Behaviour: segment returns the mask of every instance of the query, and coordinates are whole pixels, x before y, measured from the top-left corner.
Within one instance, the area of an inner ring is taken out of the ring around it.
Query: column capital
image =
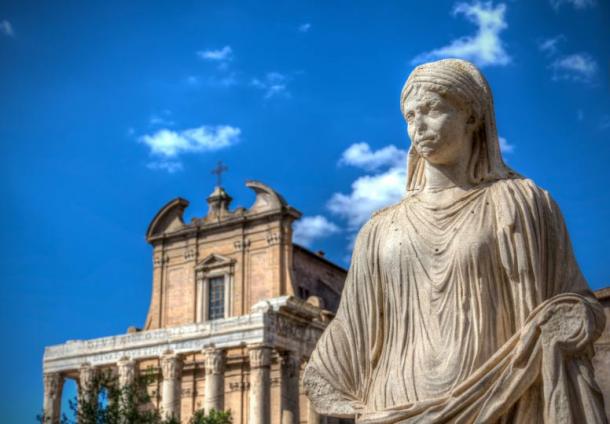
[[[87,362],[81,364],[79,371],[79,382],[82,389],[89,389],[92,384],[97,372],[97,369]]]
[[[122,387],[130,384],[134,382],[135,378],[136,366],[137,364],[135,360],[126,357],[122,357],[117,363],[118,374],[119,384]]]
[[[161,356],[160,360],[161,364],[162,376],[164,380],[174,380],[178,378],[181,373],[182,367],[182,361],[181,356],[177,354],[172,352],[167,352]]]
[[[59,393],[61,388],[62,380],[62,376],[57,372],[43,373],[44,388],[44,392],[47,397],[51,398],[55,398]]]
[[[206,375],[213,374],[220,374],[224,373],[225,357],[225,351],[214,347],[203,348],[202,352],[205,357],[205,369]]]
[[[271,364],[271,347],[263,344],[257,344],[248,346],[250,364],[250,368],[254,368],[269,367]]]
[[[161,390],[162,394],[161,410],[164,418],[174,417],[179,420],[180,416],[180,391],[182,367],[182,359],[180,355],[172,352],[167,352],[161,356],[160,361],[162,376]]]

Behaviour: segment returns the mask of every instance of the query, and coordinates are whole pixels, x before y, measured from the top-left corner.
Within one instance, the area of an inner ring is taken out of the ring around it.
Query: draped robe
[[[602,396],[594,380],[591,364],[592,344],[604,328],[604,314],[589,290],[576,262],[561,213],[547,192],[526,179],[514,177],[481,184],[448,204],[428,203],[418,194],[407,196],[403,201],[374,215],[359,233],[338,312],[321,337],[305,371],[304,384],[309,397],[320,414],[356,417],[359,423],[493,423],[497,422],[532,423],[605,422]]]

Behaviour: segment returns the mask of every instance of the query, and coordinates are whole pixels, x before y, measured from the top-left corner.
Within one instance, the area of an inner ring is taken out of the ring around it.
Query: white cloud
[[[163,160],[159,161],[154,161],[147,163],[147,167],[152,170],[160,170],[165,171],[172,174],[183,169],[182,163],[178,161],[172,161]]]
[[[471,3],[457,3],[452,12],[454,16],[463,15],[478,27],[476,34],[462,37],[454,40],[446,46],[420,54],[412,60],[413,65],[435,59],[455,57],[470,60],[482,67],[490,65],[505,65],[511,62],[511,58],[505,50],[500,34],[508,26],[505,20],[506,4],[501,3],[494,7],[493,2],[483,2],[475,1]]]
[[[157,114],[152,114],[149,119],[149,124],[152,126],[171,126],[176,125],[174,121],[170,119],[171,114],[172,114],[170,110],[165,109],[161,113]]]
[[[576,53],[573,54],[561,56],[551,63],[550,67],[553,71],[553,80],[569,80],[583,82],[592,82],[597,73],[598,66],[595,60],[587,53]]]
[[[361,168],[368,171],[373,171],[383,167],[404,165],[406,154],[404,150],[399,149],[393,145],[389,145],[385,147],[373,152],[370,147],[366,142],[354,143],[344,151],[339,162],[340,165],[349,165]]]
[[[541,40],[538,44],[539,50],[548,55],[553,56],[559,52],[558,43],[565,40],[565,35],[558,35],[558,36]]]
[[[311,23],[303,23],[298,27],[298,31],[304,33],[308,33],[311,28]]]
[[[10,37],[14,37],[15,33],[12,24],[7,20],[3,20],[1,21],[0,22],[0,32],[5,35]]]
[[[340,232],[339,227],[322,215],[315,215],[317,216],[305,217],[295,222],[294,227],[293,239],[295,243],[309,247],[315,241],[322,238],[327,237]]]
[[[213,50],[206,50],[198,51],[197,54],[201,59],[211,61],[222,62],[226,62],[232,60],[233,56],[233,51],[231,47],[227,45],[221,49]]]
[[[508,141],[503,137],[499,137],[499,141],[500,149],[502,153],[507,154],[513,153],[515,149],[515,145],[508,143]]]
[[[287,86],[288,82],[288,77],[285,75],[278,72],[269,72],[262,78],[255,78],[251,80],[251,85],[263,91],[264,93],[263,97],[266,99],[270,99],[274,97],[290,97],[290,93]]]
[[[164,128],[159,130],[153,134],[141,136],[138,140],[145,144],[150,148],[151,154],[167,159],[174,158],[183,153],[214,151],[228,147],[238,142],[241,131],[239,128],[226,125],[212,126],[205,125],[200,127],[179,131],[175,131]]]
[[[551,6],[557,11],[561,5],[566,4],[572,5],[576,9],[584,9],[595,6],[596,2],[595,0],[550,0]]]
[[[330,211],[339,216],[347,220],[348,226],[351,230],[356,230],[366,222],[374,211],[384,207],[398,202],[403,196],[405,192],[406,178],[406,166],[397,166],[391,168],[384,172],[376,175],[367,175],[360,177],[353,182],[351,186],[351,193],[348,194],[338,193],[333,194],[327,205]]]

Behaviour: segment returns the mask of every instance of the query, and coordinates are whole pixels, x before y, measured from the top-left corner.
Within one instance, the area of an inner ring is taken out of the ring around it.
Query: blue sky
[[[44,345],[122,333],[129,325],[143,325],[151,293],[151,250],[144,240],[145,229],[158,209],[177,195],[191,200],[186,219],[202,215],[215,179],[209,172],[220,159],[229,165],[224,184],[237,205],[250,206],[254,196],[243,185],[246,179],[259,179],[277,190],[305,215],[295,234],[300,241],[345,265],[352,237],[371,211],[400,197],[404,183],[404,152],[408,147],[406,127],[399,110],[399,93],[416,62],[448,56],[463,56],[481,65],[494,91],[499,131],[507,163],[551,192],[563,210],[581,268],[593,289],[610,285],[610,165],[610,98],[609,94],[610,6],[603,0],[527,0],[486,3],[442,1],[359,2],[131,2],[95,1],[0,2],[0,147],[3,159],[1,192],[4,203],[0,213],[8,228],[1,232],[0,279],[0,323],[4,340],[0,355],[0,417],[3,423],[31,423],[42,402],[41,363]]]

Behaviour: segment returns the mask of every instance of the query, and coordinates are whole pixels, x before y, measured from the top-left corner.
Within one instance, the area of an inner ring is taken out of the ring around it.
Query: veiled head
[[[429,102],[437,104],[446,109],[445,114],[452,115],[453,120],[452,127],[448,129],[439,124],[438,133],[450,131],[453,135],[466,131],[465,140],[451,140],[446,137],[441,141],[452,146],[439,145],[438,152],[432,152],[436,157],[431,156],[426,150],[424,145],[418,145],[418,132],[417,123],[413,121],[409,134],[413,141],[408,158],[407,187],[408,191],[417,191],[425,187],[424,160],[444,160],[446,155],[452,154],[451,149],[468,148],[468,153],[464,160],[468,160],[468,172],[470,183],[475,184],[507,177],[511,172],[504,163],[501,157],[495,121],[492,93],[486,80],[477,68],[470,62],[458,59],[447,59],[418,66],[410,75],[401,93],[401,110],[407,121],[415,116],[413,108],[425,103],[426,95]],[[463,122],[464,128],[459,127]]]

